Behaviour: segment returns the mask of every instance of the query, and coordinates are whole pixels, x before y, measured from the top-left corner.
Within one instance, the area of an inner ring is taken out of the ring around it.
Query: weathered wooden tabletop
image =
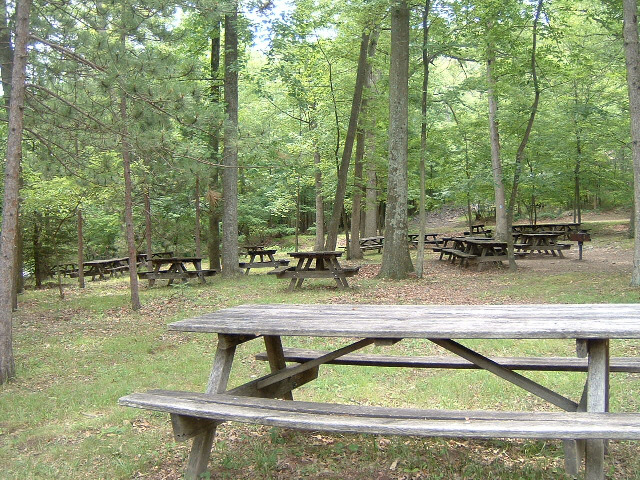
[[[243,305],[176,322],[169,325],[170,330],[247,335],[313,336],[340,337],[396,338],[431,338],[435,339],[458,338],[519,338],[538,339],[543,338],[574,339],[581,338],[600,339],[623,338],[640,338],[640,304],[589,304],[483,305],[362,305],[358,304],[302,305],[278,305]]]

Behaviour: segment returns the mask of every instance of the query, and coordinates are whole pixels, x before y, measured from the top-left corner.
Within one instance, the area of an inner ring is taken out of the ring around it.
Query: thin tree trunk
[[[409,9],[406,1],[399,1],[392,6],[389,88],[389,150],[388,189],[385,219],[385,237],[382,264],[379,275],[384,278],[406,278],[413,268],[409,252],[407,207],[408,199],[408,89],[409,67]]]
[[[137,273],[137,253],[134,234],[133,213],[131,166],[131,156],[127,124],[128,119],[126,94],[122,93],[120,103],[120,116],[123,123],[121,140],[125,187],[125,219],[126,235],[129,263],[129,268],[131,299],[131,305],[133,310],[139,310],[141,306],[139,295],[139,289]]]
[[[638,35],[638,9],[636,0],[623,0],[623,13],[624,19],[623,30],[624,46],[626,62],[631,126],[632,151],[634,175],[634,208],[635,242],[633,266],[631,281],[631,286],[640,286],[640,47]]]
[[[524,154],[533,126],[539,103],[540,93],[536,65],[537,37],[537,31],[539,19],[543,4],[543,0],[539,0],[534,19],[532,31],[531,71],[534,89],[534,99],[532,104],[526,129],[520,144],[516,153],[514,178],[513,178],[511,194],[507,212],[507,235],[506,239],[508,246],[509,269],[513,271],[517,269],[513,248],[513,237],[511,234],[514,210],[516,202],[520,176],[524,159]]]
[[[195,234],[194,232],[195,240],[195,257],[202,257],[201,245],[200,224],[201,211],[200,198],[200,183],[198,175],[196,178],[195,191]]]
[[[321,251],[324,246],[324,198],[322,190],[322,172],[320,167],[321,163],[321,157],[317,145],[314,154],[315,176],[315,202],[316,206],[315,211],[315,221],[316,229],[314,250]]]
[[[367,160],[367,180],[365,206],[365,216],[364,237],[372,237],[377,235],[378,229],[378,212],[377,189],[377,174],[375,165],[373,159],[373,151]],[[375,140],[367,143],[369,144],[373,143],[375,149]]]
[[[348,173],[351,156],[357,128],[365,77],[367,60],[367,52],[369,41],[369,34],[364,32],[361,38],[361,42],[357,73],[352,104],[349,124],[343,149],[342,157],[338,173],[338,183],[332,212],[327,231],[327,237],[325,245],[325,249],[329,251],[335,250],[336,246],[341,214],[343,209],[348,177]]]
[[[153,271],[152,255],[153,257],[152,244],[152,227],[151,206],[149,188],[148,183],[145,187],[143,195],[144,208],[145,226],[145,238],[146,260],[146,266],[148,271]]]
[[[356,150],[354,168],[354,189],[352,201],[351,228],[351,238],[349,252],[350,259],[363,259],[363,254],[359,244],[360,235],[361,206],[363,189],[362,185],[363,179],[363,159],[365,147],[365,139],[364,132],[361,127],[356,134]],[[365,106],[366,102],[363,98],[362,107],[363,105],[362,114],[366,111]]]
[[[496,216],[496,239],[506,242],[508,236],[512,233],[508,231],[506,209],[505,192],[500,151],[500,144],[498,127],[497,112],[498,108],[495,90],[496,84],[493,74],[493,67],[495,63],[495,54],[491,45],[488,49],[487,68],[486,72],[488,88],[489,120],[492,172],[493,176]]]
[[[232,11],[225,16],[225,59],[224,98],[226,106],[226,117],[224,126],[223,181],[223,247],[222,251],[223,275],[228,277],[239,274],[238,233],[238,214],[237,210],[238,194],[238,152],[237,148],[238,132],[238,65],[237,4],[235,0],[232,4]]]
[[[420,174],[419,220],[419,234],[417,247],[416,274],[418,278],[423,278],[424,262],[424,254],[426,227],[426,175],[425,168],[427,153],[427,100],[430,59],[428,53],[429,27],[428,18],[431,4],[430,0],[426,0],[423,13],[423,45],[422,50],[423,72],[423,80],[421,100],[421,153],[419,170]]]
[[[22,143],[24,114],[23,110],[25,93],[27,54],[27,46],[29,34],[29,20],[31,0],[18,0],[16,7],[16,25],[14,62],[12,72],[12,83],[9,116],[7,147],[7,157],[5,165],[3,211],[2,209],[2,228],[0,234],[0,384],[6,383],[8,379],[15,375],[15,361],[13,352],[12,333],[12,295],[16,252],[15,245],[18,223],[19,191],[19,176],[22,153]]]
[[[79,288],[83,289],[85,288],[84,267],[83,269],[84,261],[84,251],[83,228],[83,218],[82,209],[78,206],[77,213],[77,239],[78,249],[77,253],[78,275],[78,284]]]
[[[221,219],[218,194],[219,190],[219,168],[216,166],[210,175],[208,196],[209,208],[209,227],[208,250],[209,262],[210,268],[220,271],[220,223]],[[216,105],[220,103],[220,87],[218,79],[220,62],[220,20],[219,18],[214,21],[213,31],[211,37],[211,66],[210,66],[212,82],[211,87],[211,101]],[[211,133],[209,137],[212,163],[218,164],[220,162],[219,155],[219,146],[220,128],[217,122],[212,127]]]

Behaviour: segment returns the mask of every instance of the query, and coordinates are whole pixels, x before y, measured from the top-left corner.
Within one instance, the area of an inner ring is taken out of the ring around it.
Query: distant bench
[[[155,271],[147,272],[138,272],[138,276],[140,279],[151,280],[157,280],[164,279],[171,280],[193,278],[199,278],[208,276],[212,276],[218,273],[216,269],[204,269],[202,270],[190,270],[182,272],[169,271],[165,270],[154,272]]]

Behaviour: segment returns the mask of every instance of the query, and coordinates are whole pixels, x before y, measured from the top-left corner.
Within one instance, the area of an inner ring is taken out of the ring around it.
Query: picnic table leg
[[[336,283],[339,288],[348,288],[349,286],[346,279],[345,275],[336,258],[330,258],[327,263],[328,268],[332,274]]]
[[[196,271],[201,272],[197,274],[199,279],[201,283],[205,284],[206,282],[205,276],[202,272],[201,264],[201,260],[197,260],[192,262],[194,267]],[[186,268],[185,271],[186,273]]]
[[[585,440],[564,440],[563,443],[565,458],[565,471],[569,476],[576,477],[579,473],[582,462],[585,457],[585,452],[586,444]],[[585,383],[581,399],[578,405],[577,412],[585,412],[587,409],[588,381]]]
[[[587,399],[587,412],[604,412],[608,411],[609,382],[609,341],[601,339],[590,339],[588,343],[589,360],[588,361],[588,373],[587,380],[588,384]],[[604,440],[586,440],[585,471],[585,480],[604,480],[604,466],[605,444]]]
[[[232,342],[227,342],[224,335],[219,335],[218,345],[206,393],[223,393],[226,389],[236,348],[236,344]],[[199,479],[202,473],[206,471],[216,431],[217,424],[215,424],[208,429],[194,438],[185,474],[185,478],[189,480],[194,480]]]
[[[285,359],[280,336],[271,336],[265,335],[264,338],[265,346],[272,374],[277,372],[277,371],[285,369],[287,365]],[[293,396],[291,390],[283,395],[284,400],[293,400]]]
[[[254,254],[251,254],[250,257],[248,264],[248,265],[252,264],[256,256],[255,252]],[[250,267],[247,267],[245,270],[245,275],[248,275],[250,270]]]

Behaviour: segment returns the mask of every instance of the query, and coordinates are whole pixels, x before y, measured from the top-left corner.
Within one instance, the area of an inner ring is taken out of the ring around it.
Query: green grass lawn
[[[363,268],[362,274],[349,280],[353,288],[346,292],[335,290],[332,280],[307,281],[299,293],[286,292],[287,283],[260,271],[233,280],[211,277],[205,286],[194,281],[166,288],[162,280],[150,289],[141,283],[142,311],[130,311],[127,278],[89,282],[83,291],[68,279],[61,299],[57,287],[24,292],[13,324],[17,377],[0,388],[0,473],[1,479],[179,479],[190,445],[173,441],[169,416],[117,406],[119,396],[152,388],[204,390],[216,345],[214,336],[168,332],[165,326],[170,322],[241,303],[321,303],[325,302],[408,303],[639,302],[639,289],[629,287],[630,271],[566,272],[558,261],[557,271],[514,273],[494,268],[482,273],[441,265],[428,255],[425,278],[402,281],[380,280]],[[480,441],[308,433],[233,424],[221,426],[211,461],[211,478],[240,479],[564,479],[562,444],[555,441]],[[325,366],[318,380],[296,391],[296,398],[367,404],[455,408],[549,409],[544,403],[482,372],[367,368]],[[574,346],[570,342],[488,341],[472,343],[483,353],[502,355],[574,355]],[[639,444],[631,442],[611,442],[607,460],[611,479],[640,479]],[[640,411],[640,374],[614,374],[612,381],[612,411]],[[529,376],[573,398],[581,392],[583,374],[537,373]],[[241,361],[231,379],[266,374],[267,366],[252,357],[262,349],[257,341],[240,346]],[[614,247],[632,256],[631,245],[616,226],[599,225],[597,248]],[[410,355],[435,354],[436,347],[424,341],[405,340],[383,352]],[[327,348],[344,345],[340,340],[285,339],[286,345],[313,348]],[[615,342],[611,354],[640,356],[640,346],[633,342]],[[370,253],[362,264],[375,264],[381,257]]]

